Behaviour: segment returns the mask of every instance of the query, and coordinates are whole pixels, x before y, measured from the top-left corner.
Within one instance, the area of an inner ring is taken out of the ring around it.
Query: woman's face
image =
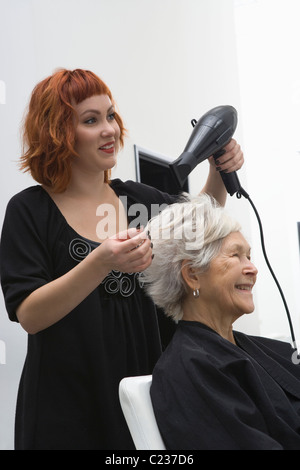
[[[232,317],[233,321],[245,313],[251,313],[254,309],[252,290],[256,280],[257,272],[256,268],[250,259],[250,246],[240,232],[233,232],[224,239],[219,254],[213,259],[207,272],[200,275],[200,293],[208,308],[219,311],[222,315],[227,314]]]
[[[74,106],[78,116],[78,122],[75,133],[75,149],[81,159],[75,158],[73,164],[90,171],[102,171],[111,169],[116,164],[116,156],[119,149],[120,129],[115,117],[114,108],[108,95],[96,95],[82,101]]]

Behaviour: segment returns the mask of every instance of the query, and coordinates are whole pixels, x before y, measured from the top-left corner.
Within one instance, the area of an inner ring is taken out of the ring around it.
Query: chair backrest
[[[150,394],[150,388],[152,381],[152,375],[145,376],[127,377],[122,379],[119,385],[119,396],[122,410],[124,415],[134,443],[137,450],[164,450],[166,449],[159,431],[156,421],[152,405]]]

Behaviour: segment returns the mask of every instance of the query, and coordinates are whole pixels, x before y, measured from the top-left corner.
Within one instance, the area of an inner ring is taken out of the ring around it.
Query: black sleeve
[[[129,205],[134,204],[143,204],[148,210],[150,216],[151,212],[151,206],[160,205],[164,204],[169,205],[179,200],[180,195],[171,195],[165,192],[161,191],[154,187],[141,183],[130,180],[123,182],[119,179],[112,180],[112,185],[113,189],[117,192],[118,196],[124,196],[128,197]],[[155,212],[155,207],[153,208],[154,212]]]
[[[112,180],[112,186],[123,203],[127,210],[128,219],[129,219],[131,227],[139,225],[144,226],[147,224],[148,220],[157,215],[167,206],[178,201],[180,196],[178,195],[170,195],[155,188],[141,183],[129,180],[124,182],[118,179]]]
[[[33,291],[52,280],[51,271],[51,257],[47,248],[48,243],[46,233],[47,229],[46,216],[41,207],[39,207],[39,201],[33,204],[28,204],[26,197],[14,196],[9,202],[7,207],[2,231],[0,249],[0,263],[1,283],[7,310],[9,317],[12,321],[18,321],[16,315],[16,310],[20,303]]]
[[[178,201],[180,195],[171,195],[156,188],[145,184],[132,181],[128,180],[125,184],[127,185],[128,189],[135,200],[140,202],[146,204],[150,202],[153,204],[162,204],[164,203],[168,205]]]

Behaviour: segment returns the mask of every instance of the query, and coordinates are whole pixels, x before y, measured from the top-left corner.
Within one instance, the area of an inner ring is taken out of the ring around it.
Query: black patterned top
[[[123,376],[150,374],[161,352],[155,307],[143,291],[136,273],[123,273],[112,271],[94,291],[64,318],[48,328],[34,335],[28,335],[28,349],[19,389],[16,418],[16,449],[130,449],[134,447],[120,408],[118,396],[118,385]],[[17,322],[15,311],[22,300],[39,287],[63,275],[74,267],[96,247],[97,243],[86,239],[74,231],[46,191],[37,184],[19,193],[9,201],[4,222],[1,243],[1,281],[7,309],[10,319]],[[116,178],[110,185],[126,207],[129,224],[133,224],[141,215],[137,212],[143,204],[141,226],[166,204],[174,202],[176,198],[150,187],[130,181],[124,182]]]

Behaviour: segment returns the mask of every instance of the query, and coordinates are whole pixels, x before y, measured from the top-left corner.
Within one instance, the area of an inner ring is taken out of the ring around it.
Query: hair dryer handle
[[[220,174],[222,178],[224,184],[227,191],[231,196],[240,191],[242,188],[237,175],[236,171],[234,171],[229,173],[223,172],[225,171],[220,171]],[[222,149],[213,155],[215,160],[226,152]]]
[[[237,192],[240,192],[241,188],[241,187],[236,171],[230,173],[226,173],[222,171],[220,173],[224,184],[228,193],[232,196],[233,195]]]

